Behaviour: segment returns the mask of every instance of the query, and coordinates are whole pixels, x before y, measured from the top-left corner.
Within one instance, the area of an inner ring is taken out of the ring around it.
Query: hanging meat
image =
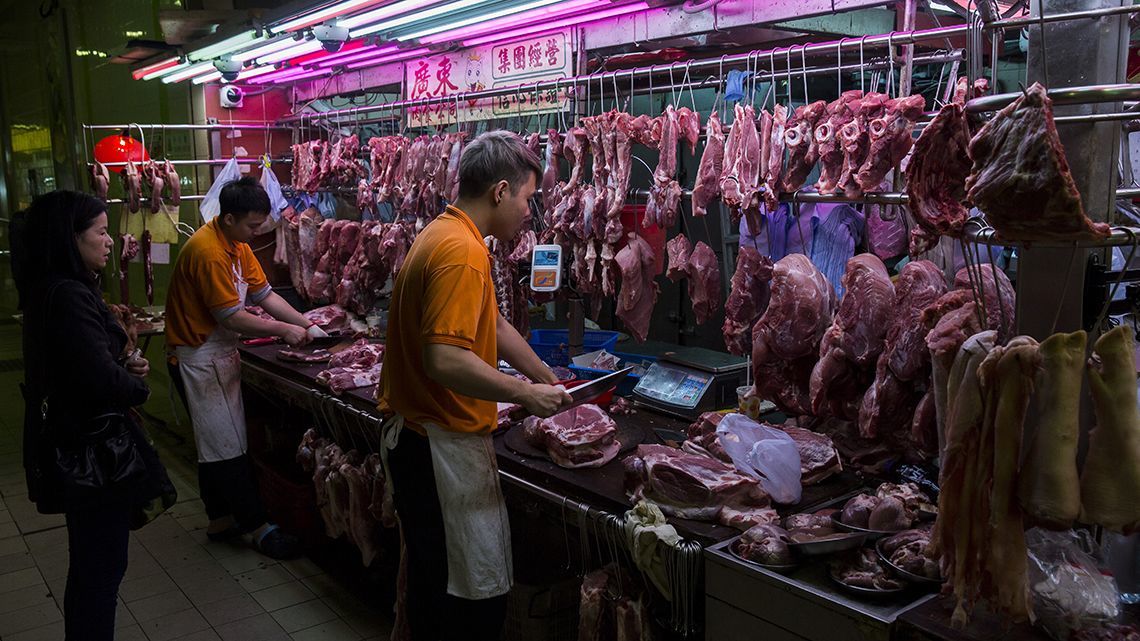
[[[750,104],[743,106],[738,103],[735,107],[735,118],[726,142],[722,176],[720,182],[720,191],[723,204],[728,207],[734,225],[740,222],[741,217],[748,213],[748,225],[750,233],[757,234],[761,228],[759,219],[750,209],[746,212],[748,201],[756,194],[762,161],[760,134],[757,130],[754,111]]]
[[[836,302],[834,291],[821,272],[802,254],[791,254],[778,261],[773,268],[770,300],[766,310],[753,328],[752,353],[757,396],[771,400],[782,410],[796,415],[811,414],[810,383],[813,368],[818,358],[820,341],[830,325]]]
[[[697,325],[702,325],[709,321],[720,307],[722,291],[721,274],[717,257],[712,248],[702,241],[698,241],[691,254],[688,267],[688,292]]]
[[[1035,83],[1015,101],[1003,109],[974,136],[969,148],[974,167],[966,183],[968,198],[985,213],[988,221],[1003,239],[1024,241],[1049,239],[1104,238],[1111,232],[1108,224],[1091,222],[1084,214],[1080,195],[1070,173],[1065,153],[1059,139],[1053,117],[1052,103],[1041,84]]]
[[[699,165],[692,193],[692,206],[693,216],[706,216],[708,205],[719,195],[720,185],[720,179],[723,169],[725,150],[725,138],[717,112],[713,110],[706,124],[706,144]]]
[[[777,104],[773,110],[770,129],[765,140],[762,173],[762,177],[764,185],[763,198],[765,206],[769,212],[775,211],[779,203],[778,199],[782,177],[785,146],[785,134],[787,122],[787,107]]]
[[[1088,368],[1089,383],[1097,422],[1089,437],[1088,451],[1081,477],[1081,521],[1102,526],[1107,529],[1128,534],[1140,528],[1140,448],[1140,412],[1137,408],[1135,349],[1131,327],[1120,326],[1101,336],[1096,342]]]
[[[173,207],[179,207],[181,200],[181,180],[173,164],[170,160],[165,160],[162,169],[165,185],[169,193],[169,205]]]
[[[883,114],[868,121],[867,132],[869,139],[869,148],[866,159],[854,178],[862,192],[875,191],[891,169],[897,166],[911,149],[913,144],[912,133],[917,119],[922,115],[925,105],[925,99],[920,95],[914,95],[904,98],[896,98],[886,101]]]
[[[836,134],[844,155],[840,173],[836,187],[836,193],[843,192],[848,198],[857,198],[863,193],[856,179],[856,175],[867,159],[870,151],[870,141],[868,131],[871,122],[884,114],[889,97],[884,94],[869,91],[857,106],[851,105],[855,112],[854,117],[841,126]]]
[[[662,117],[661,139],[659,145],[659,163],[654,173],[644,220],[646,226],[652,224],[664,229],[669,229],[675,224],[680,205],[682,190],[676,179],[677,165],[677,149],[680,130],[677,113],[673,106],[668,105]]]
[[[120,303],[129,305],[130,299],[129,276],[129,262],[139,255],[140,247],[139,241],[130,234],[123,234],[120,238],[121,247],[119,259]]]
[[[787,165],[780,182],[782,191],[791,193],[800,190],[819,158],[814,132],[827,111],[828,104],[824,101],[816,101],[797,108],[786,124],[784,134],[785,146],[788,152]]]
[[[165,175],[164,170],[153,160],[149,160],[143,166],[142,173],[146,183],[150,190],[150,207],[151,213],[156,213],[160,211],[162,204],[162,195],[165,184]]]
[[[1087,336],[1083,330],[1067,334],[1054,334],[1040,344],[1042,362],[1038,380],[1036,429],[1030,438],[1020,477],[1019,498],[1027,519],[1034,524],[1054,529],[1069,529],[1080,514],[1081,490],[1077,466],[1080,400]]]
[[[873,367],[883,349],[883,339],[895,312],[894,303],[895,290],[882,260],[872,254],[864,253],[849,259],[842,281],[846,292],[840,301],[834,320],[822,338],[818,362],[813,369],[810,381],[810,398],[814,415],[831,415],[852,420],[857,420],[864,393],[873,377]]]
[[[129,161],[124,164],[123,175],[124,190],[127,207],[129,213],[136,213],[140,211],[141,205],[142,179],[140,175],[138,166],[134,163]]]
[[[625,247],[618,252],[614,260],[621,271],[622,281],[621,291],[618,297],[617,315],[624,323],[637,342],[646,341],[653,309],[656,301],[659,288],[654,279],[655,273],[656,258],[650,245],[638,235],[630,233]]]
[[[553,226],[552,216],[561,196],[561,192],[558,188],[559,168],[559,159],[562,155],[562,148],[561,135],[557,130],[549,129],[545,154],[545,161],[541,187],[544,213],[544,220],[549,228]]]
[[[666,243],[666,252],[668,260],[666,273],[666,277],[675,282],[687,277],[689,268],[689,262],[693,247],[687,237],[682,234],[679,234]]]
[[[865,394],[859,414],[859,432],[865,438],[875,438],[883,434],[896,434],[913,426],[912,418],[917,416],[916,407],[920,401],[921,387],[929,385],[930,371],[930,354],[924,340],[928,330],[922,321],[922,310],[937,300],[947,289],[941,270],[930,261],[912,261],[904,266],[897,279],[891,317],[884,339],[883,350],[877,359],[874,381]],[[924,432],[916,442],[924,452],[930,445]],[[929,423],[920,423],[920,429],[925,430]],[[934,448],[938,444],[934,435]]]
[[[946,104],[924,129],[914,144],[914,149],[906,169],[906,179],[910,210],[919,227],[911,231],[910,254],[916,256],[932,248],[941,234],[959,238],[968,213],[962,202],[966,197],[965,182],[970,172],[971,163],[968,150],[970,134],[963,104],[957,100]],[[963,101],[968,78],[962,76],[958,84]]]
[[[110,175],[108,169],[104,164],[96,160],[91,164],[90,171],[90,181],[92,190],[95,196],[105,202],[108,198]]]
[[[154,276],[152,258],[152,235],[149,229],[143,231],[140,241],[143,260],[145,294],[148,305],[154,305]]]
[[[828,104],[827,109],[814,131],[814,139],[819,160],[820,175],[816,185],[817,192],[828,194],[835,193],[840,184],[844,161],[844,150],[838,134],[841,128],[855,119],[863,97],[863,92],[859,90],[850,90],[842,93],[839,98]]]
[[[752,329],[755,323],[767,308],[769,297],[769,282],[772,278],[773,265],[771,259],[751,247],[745,246],[740,248],[736,268],[731,281],[731,290],[725,305],[725,318],[723,329],[726,350],[741,357],[752,353]]]

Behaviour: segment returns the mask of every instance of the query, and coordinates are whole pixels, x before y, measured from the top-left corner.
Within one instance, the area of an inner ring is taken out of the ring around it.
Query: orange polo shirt
[[[449,205],[445,212],[425,227],[416,238],[396,279],[390,301],[385,355],[379,390],[379,408],[382,413],[396,412],[403,416],[413,429],[421,432],[420,425],[432,423],[450,431],[484,434],[495,427],[497,419],[497,404],[452,392],[427,376],[423,361],[423,349],[426,344],[448,344],[470,350],[492,367],[498,366],[496,328],[498,313],[488,251],[476,226],[464,212]]]
[[[256,305],[272,291],[261,268],[248,244],[232,242],[223,235],[215,218],[197,230],[179,252],[172,275],[165,308],[165,334],[167,347],[171,349],[178,346],[197,347],[202,345],[223,319],[243,308],[245,304]],[[248,286],[246,300],[239,300],[238,284],[242,279]]]

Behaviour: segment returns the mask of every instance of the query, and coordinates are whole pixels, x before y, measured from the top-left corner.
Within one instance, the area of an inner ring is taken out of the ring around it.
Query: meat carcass
[[[687,237],[682,234],[679,234],[666,243],[666,251],[668,260],[666,274],[667,278],[676,282],[688,276],[689,262],[692,251],[692,247]]]
[[[773,109],[772,120],[764,151],[763,165],[761,170],[764,186],[763,199],[768,211],[775,211],[779,204],[778,198],[781,185],[783,168],[787,119],[787,107],[778,104]]]
[[[735,107],[735,117],[726,143],[720,187],[721,199],[725,206],[729,208],[734,224],[738,223],[746,208],[747,202],[756,193],[762,164],[760,135],[756,128],[755,113],[751,105],[742,106],[738,103]],[[748,222],[750,233],[757,234],[760,230],[759,220],[750,215]]]
[[[299,260],[301,265],[302,281],[298,289],[301,294],[311,302],[316,298],[313,291],[312,282],[316,267],[322,254],[318,253],[321,227],[328,226],[323,224],[324,219],[315,207],[309,207],[298,217],[298,245],[300,252]],[[327,231],[325,241],[327,247]]]
[[[909,215],[906,207],[894,205],[876,205],[870,204],[865,207],[866,241],[867,249],[885,261],[908,253],[909,244],[908,221]],[[890,180],[887,180],[879,186],[879,191],[889,191]]]
[[[782,191],[791,193],[800,190],[819,158],[814,132],[827,111],[827,102],[817,101],[796,108],[793,114],[787,121],[784,132],[784,141],[788,154],[787,165],[780,182]]]
[[[736,268],[731,281],[731,290],[725,305],[725,320],[722,328],[726,349],[731,353],[741,356],[751,353],[752,327],[767,308],[769,297],[769,282],[772,277],[773,265],[771,259],[751,247],[740,247]]]
[[[134,238],[131,234],[123,234],[120,239],[121,247],[119,259],[120,299],[120,303],[129,304],[130,295],[129,284],[129,262],[139,255],[140,247],[138,240]]]
[[[652,224],[664,229],[668,229],[675,225],[680,203],[681,189],[676,179],[677,163],[677,148],[680,132],[677,112],[672,105],[668,105],[662,117],[662,127],[659,148],[659,163],[654,173],[643,224],[647,226]]]
[[[165,185],[165,174],[158,163],[152,159],[143,165],[143,176],[147,185],[151,191],[150,200],[150,207],[151,213],[158,213],[162,206],[162,196]]]
[[[355,389],[370,387],[378,384],[382,365],[378,363],[370,368],[340,367],[323,370],[317,374],[316,381],[320,384],[328,387],[334,395],[339,395],[347,391]]]
[[[802,485],[810,485],[818,483],[843,470],[839,453],[830,437],[807,429],[788,425],[771,425],[788,433],[795,443],[800,456],[801,480]]]
[[[906,171],[908,203],[916,222],[926,234],[919,234],[918,238],[946,235],[959,238],[968,213],[962,202],[966,195],[965,182],[970,173],[971,163],[969,153],[970,133],[963,105],[959,102],[952,102],[943,106],[931,122],[925,127],[915,143]],[[924,244],[916,241],[911,248],[911,256],[925,251]],[[958,83],[963,89],[967,80],[964,76]]]
[[[883,114],[868,121],[869,148],[866,159],[854,178],[863,192],[875,191],[892,168],[897,166],[911,149],[913,142],[912,134],[916,120],[922,115],[926,100],[920,95],[913,95],[905,98],[896,98],[888,100],[885,104]]]
[[[181,200],[181,180],[172,162],[165,159],[162,170],[166,187],[169,192],[169,204],[174,207],[179,207]]]
[[[346,311],[340,305],[329,305],[322,307],[313,309],[306,312],[302,315],[311,323],[315,323],[322,329],[331,334],[336,333],[348,326],[348,319]]]
[[[695,155],[696,147],[700,137],[700,113],[685,107],[679,107],[677,112],[678,138],[686,143],[691,155]]]
[[[139,168],[136,163],[127,161],[124,165],[123,174],[122,172],[126,204],[129,213],[137,213],[141,208],[142,180],[139,172]]]
[[[1081,384],[1085,361],[1086,334],[1083,330],[1067,334],[1054,334],[1040,344],[1042,362],[1037,383],[1037,422],[1035,431],[1028,436],[1029,442],[1020,475],[1019,499],[1029,523],[1053,529],[1069,529],[1081,513],[1081,488],[1077,465]]]
[[[982,210],[1000,237],[1009,240],[1027,240],[1091,238],[1106,238],[1111,230],[1106,223],[1094,223],[1087,218],[1081,204],[1081,196],[1072,178],[1053,118],[1052,103],[1043,86],[1035,82],[1015,101],[1003,109],[976,134],[970,143],[969,150],[973,165],[966,187],[969,200]]]
[[[370,566],[380,553],[379,523],[368,510],[372,500],[373,475],[366,472],[367,463],[357,466],[346,462],[340,466],[339,471],[348,488],[348,508],[345,521],[345,530],[349,538],[360,551],[362,563],[365,567]],[[374,453],[369,456],[379,459],[379,455]]]
[[[770,507],[770,498],[755,479],[741,474],[725,463],[705,456],[691,454],[663,445],[639,445],[636,453],[623,460],[627,494],[633,502],[644,499],[655,502],[664,513],[675,517],[718,522],[745,530],[753,525],[778,521],[778,516]]]
[[[840,127],[837,134],[844,156],[841,171],[836,188],[837,193],[841,190],[847,197],[855,198],[861,195],[862,189],[856,179],[859,170],[867,159],[870,148],[869,132],[869,123],[883,115],[888,98],[885,94],[870,92],[863,96],[856,110],[854,118]]]
[[[999,337],[1010,337],[1014,327],[1015,313],[1014,305],[1016,295],[1011,282],[1004,272],[991,264],[987,263],[972,267],[965,267],[956,272],[954,285],[956,289],[964,289],[972,292],[984,309],[987,329],[999,330]]]
[[[688,291],[697,325],[703,325],[714,316],[721,303],[721,275],[717,256],[711,248],[702,241],[698,241],[690,257],[688,271],[689,276]]]
[[[622,285],[618,300],[617,316],[623,321],[637,342],[643,342],[647,337],[653,308],[655,304],[659,288],[654,279],[656,260],[652,249],[646,241],[639,236],[631,233],[625,247],[617,253],[614,259],[622,273]]]
[[[699,165],[692,193],[692,211],[694,216],[706,216],[708,205],[720,194],[720,178],[723,172],[723,167],[725,152],[725,138],[717,111],[713,110],[706,124],[706,143]]]
[[[771,400],[784,411],[794,414],[811,414],[811,406],[809,393],[812,370],[818,357],[820,341],[831,323],[835,304],[835,294],[829,283],[807,257],[801,254],[791,254],[774,264],[771,285],[771,297],[767,308],[753,328],[752,349],[757,396]]]
[[[1140,445],[1140,413],[1137,408],[1135,349],[1131,327],[1122,325],[1102,335],[1095,343],[1092,358],[1087,368],[1097,425],[1090,433],[1088,451],[1081,476],[1081,521],[1126,534],[1136,531],[1140,525]]]
[[[843,283],[846,293],[841,300],[833,322],[824,335],[820,344],[819,361],[813,370],[810,381],[810,397],[814,415],[827,413],[852,420],[856,419],[876,361],[883,348],[883,340],[894,312],[894,288],[883,262],[872,254],[865,253],[854,257],[848,261]]]
[[[928,261],[913,261],[904,266],[895,285],[895,296],[882,351],[876,364],[875,379],[863,400],[859,415],[860,434],[868,438],[899,432],[909,424],[918,400],[918,386],[928,381],[930,373],[930,353],[924,338],[929,330],[922,320],[922,311],[944,294],[947,288],[941,269]]]
[[[841,128],[855,119],[857,110],[863,98],[863,93],[860,89],[843,92],[835,101],[828,104],[825,114],[821,118],[813,134],[819,161],[820,175],[815,187],[819,192],[827,194],[834,193],[839,186],[844,162],[844,150],[838,134]]]
[[[329,368],[336,368],[340,367],[347,368],[353,367],[360,368],[371,368],[382,361],[385,347],[380,343],[372,343],[366,338],[361,338],[347,348],[333,355],[329,362]]]
[[[96,160],[92,164],[90,168],[90,182],[92,190],[95,196],[100,199],[106,201],[108,196],[110,177],[107,167],[102,163]]]
[[[140,239],[140,249],[143,261],[144,279],[144,290],[148,306],[154,304],[154,276],[152,254],[152,235],[149,229],[144,229]]]
[[[523,425],[525,438],[530,445],[546,452],[555,463],[562,467],[569,469],[588,467],[601,467],[613,459],[623,446],[615,438],[617,432],[615,423],[605,411],[597,405],[585,404],[570,409],[545,419],[528,416]]]

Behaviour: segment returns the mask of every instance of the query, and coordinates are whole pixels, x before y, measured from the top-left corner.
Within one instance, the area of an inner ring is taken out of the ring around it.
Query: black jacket
[[[77,280],[60,280],[45,285],[42,299],[31,301],[25,306],[23,337],[25,372],[25,403],[24,462],[30,498],[43,513],[61,512],[64,506],[57,479],[51,479],[44,457],[52,454],[55,443],[43,430],[40,406],[46,396],[52,425],[61,431],[80,424],[93,417],[112,412],[123,412],[146,401],[150,391],[144,380],[126,372],[122,352],[129,339],[96,290]]]

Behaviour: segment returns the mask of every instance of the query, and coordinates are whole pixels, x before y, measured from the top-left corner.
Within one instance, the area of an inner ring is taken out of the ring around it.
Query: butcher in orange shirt
[[[504,130],[481,134],[464,149],[459,166],[459,198],[418,234],[396,279],[390,302],[386,352],[379,393],[379,409],[390,417],[383,428],[386,464],[406,547],[408,567],[406,606],[413,641],[499,639],[512,577],[509,524],[500,486],[491,432],[497,423],[497,402],[517,403],[539,417],[551,416],[571,400],[567,392],[552,385],[557,379],[518,332],[499,314],[485,237],[492,236],[503,242],[512,240],[529,217],[529,203],[541,174],[540,161],[519,136]],[[502,358],[535,383],[501,373],[496,366]]]

